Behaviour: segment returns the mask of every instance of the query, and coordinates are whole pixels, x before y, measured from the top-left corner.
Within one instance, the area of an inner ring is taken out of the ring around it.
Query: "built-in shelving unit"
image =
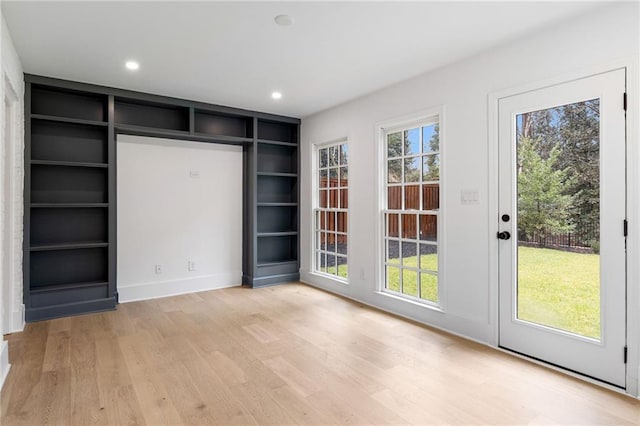
[[[108,96],[88,92],[28,83],[26,121],[27,146],[25,192],[25,287],[26,320],[35,320],[95,310],[112,309],[116,302],[114,294],[115,283],[110,283],[108,270],[109,258],[109,175],[112,165],[109,158],[110,146],[108,124]]]
[[[297,279],[299,268],[298,256],[299,250],[299,219],[298,215],[299,181],[298,171],[299,159],[299,125],[278,122],[270,120],[257,120],[256,161],[257,178],[256,191],[257,206],[256,223],[256,260],[253,281],[254,285],[267,285],[282,280]]]
[[[25,232],[24,263],[26,320],[30,321],[116,308],[117,300],[116,265],[116,208],[115,155],[117,133],[243,146],[243,284],[253,287],[298,279],[299,229],[298,201],[299,197],[299,123],[298,119],[55,79],[26,75],[25,116],[26,125]]]

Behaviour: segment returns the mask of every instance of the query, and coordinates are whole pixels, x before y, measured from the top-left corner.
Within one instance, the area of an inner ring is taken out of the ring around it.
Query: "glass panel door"
[[[623,355],[626,342],[626,243],[623,226],[626,215],[626,160],[625,115],[622,100],[625,89],[625,70],[621,69],[502,98],[498,100],[499,140],[499,170],[498,254],[499,262],[499,343],[501,347],[622,387],[626,387],[626,368]]]
[[[517,319],[595,339],[600,338],[600,224],[600,102],[598,98],[524,113],[516,115],[517,155],[517,235],[518,239],[517,268]]]

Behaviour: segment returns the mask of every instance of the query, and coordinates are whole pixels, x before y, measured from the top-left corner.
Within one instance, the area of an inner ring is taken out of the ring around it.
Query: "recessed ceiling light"
[[[277,92],[273,92],[271,95],[272,98],[277,100],[282,98],[282,94],[283,93],[275,91]]]
[[[279,15],[274,18],[274,20],[278,25],[283,26],[289,26],[293,24],[294,20],[290,15],[282,14],[284,15]]]
[[[135,61],[127,61],[125,64],[126,68],[129,70],[134,71],[139,69],[139,63]]]

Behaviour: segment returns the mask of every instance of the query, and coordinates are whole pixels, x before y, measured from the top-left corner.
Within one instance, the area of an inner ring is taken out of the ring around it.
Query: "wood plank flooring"
[[[489,348],[385,314],[298,283],[253,290],[234,288],[119,305],[117,311],[28,324],[24,332],[9,336],[11,370],[1,394],[1,425],[63,424],[67,425],[180,424],[199,425],[224,424],[510,424],[640,424],[640,402]]]

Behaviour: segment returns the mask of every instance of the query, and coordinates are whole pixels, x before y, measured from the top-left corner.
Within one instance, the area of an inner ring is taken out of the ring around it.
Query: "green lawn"
[[[337,274],[336,271],[336,266],[330,267],[327,268],[327,273],[329,274],[336,275],[343,278],[347,279],[348,266],[347,264],[337,265]]]
[[[418,272],[407,270],[403,270],[403,284],[404,294],[406,294],[437,302],[438,298],[437,280],[437,276],[426,273],[421,273],[420,282],[421,293],[419,297],[417,290]],[[400,282],[399,278],[400,272],[400,268],[389,268],[389,275],[388,288],[400,292]],[[437,271],[437,254],[421,255],[422,268]],[[339,265],[336,273],[336,266],[327,268],[327,273],[347,278],[347,265]],[[403,259],[403,264],[407,266],[418,267],[418,256]],[[400,260],[396,259],[397,263]]]
[[[600,335],[600,318],[599,255],[574,253],[550,249],[519,247],[518,318],[598,339]],[[437,276],[425,273],[418,277],[417,271],[403,270],[402,290],[400,284],[400,268],[398,263],[398,267],[389,266],[387,274],[387,289],[437,302],[438,298]],[[432,254],[419,256],[423,269],[437,270],[437,255]],[[403,259],[403,265],[417,267],[418,256]],[[347,265],[339,265],[338,276],[347,277]],[[418,278],[420,278],[421,295],[418,295]],[[333,266],[326,272],[335,274],[336,270]]]
[[[400,282],[400,268],[389,266],[387,274],[387,288],[409,295],[425,299],[436,302],[438,301],[438,287],[437,276],[426,273],[422,273],[418,276],[418,272],[404,269],[402,271],[402,290]],[[418,268],[418,257],[421,263],[420,268],[430,270],[437,271],[437,254],[429,254],[427,255],[415,256],[402,259],[403,265]],[[420,294],[418,294],[418,278],[420,282]],[[395,262],[400,262],[396,258]],[[390,259],[390,263],[395,261]]]
[[[599,255],[573,253],[550,249],[519,247],[518,318],[594,338],[600,338],[600,318]]]

